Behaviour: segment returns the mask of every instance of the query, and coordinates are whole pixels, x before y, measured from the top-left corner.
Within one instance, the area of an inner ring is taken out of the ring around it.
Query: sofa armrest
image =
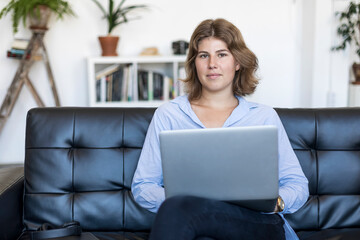
[[[24,169],[23,165],[0,165],[0,239],[17,239],[20,235],[22,231],[23,227],[22,221],[23,209],[23,201],[24,179]]]

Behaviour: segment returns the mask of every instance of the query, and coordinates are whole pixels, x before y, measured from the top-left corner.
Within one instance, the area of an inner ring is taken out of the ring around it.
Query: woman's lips
[[[211,73],[213,74],[209,74],[205,75],[208,77],[206,78],[215,79],[221,76],[221,74]]]

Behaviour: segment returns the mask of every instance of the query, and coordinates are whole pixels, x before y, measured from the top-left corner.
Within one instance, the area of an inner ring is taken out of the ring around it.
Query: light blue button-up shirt
[[[135,199],[138,204],[152,212],[157,212],[161,204],[165,199],[160,151],[159,133],[164,130],[193,129],[205,128],[192,109],[187,96],[180,96],[173,100],[160,106],[155,112],[152,120],[149,126],[132,184],[132,192]],[[280,215],[297,211],[306,201],[309,195],[308,186],[308,182],[302,170],[298,160],[290,144],[289,140],[279,117],[273,108],[260,104],[249,102],[242,97],[237,96],[239,103],[225,122],[223,127],[233,127],[263,125],[275,125],[278,129],[279,163],[279,194],[282,198],[285,204],[285,209]],[[287,240],[294,239],[298,239],[295,233],[285,219],[284,228]]]

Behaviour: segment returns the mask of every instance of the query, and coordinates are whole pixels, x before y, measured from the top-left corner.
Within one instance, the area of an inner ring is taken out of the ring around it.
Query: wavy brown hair
[[[258,60],[254,53],[247,47],[240,31],[235,25],[224,19],[208,19],[201,22],[194,31],[190,39],[189,50],[185,66],[187,78],[182,81],[185,83],[185,90],[188,94],[189,101],[201,98],[200,97],[202,92],[201,84],[198,78],[195,62],[198,52],[198,46],[200,41],[208,37],[214,37],[223,41],[226,43],[229,50],[234,57],[236,62],[240,64],[240,69],[236,71],[233,83],[233,93],[236,95],[243,96],[251,94],[254,92],[259,81],[255,74],[258,67]]]

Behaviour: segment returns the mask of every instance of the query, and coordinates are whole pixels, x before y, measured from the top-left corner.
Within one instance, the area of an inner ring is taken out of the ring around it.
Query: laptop
[[[160,135],[160,145],[165,193],[166,198],[178,195],[187,195],[215,199],[240,205],[255,210],[263,212],[270,212],[274,210],[278,194],[278,147],[277,128],[273,126],[247,126],[245,127],[197,129],[162,131]]]

